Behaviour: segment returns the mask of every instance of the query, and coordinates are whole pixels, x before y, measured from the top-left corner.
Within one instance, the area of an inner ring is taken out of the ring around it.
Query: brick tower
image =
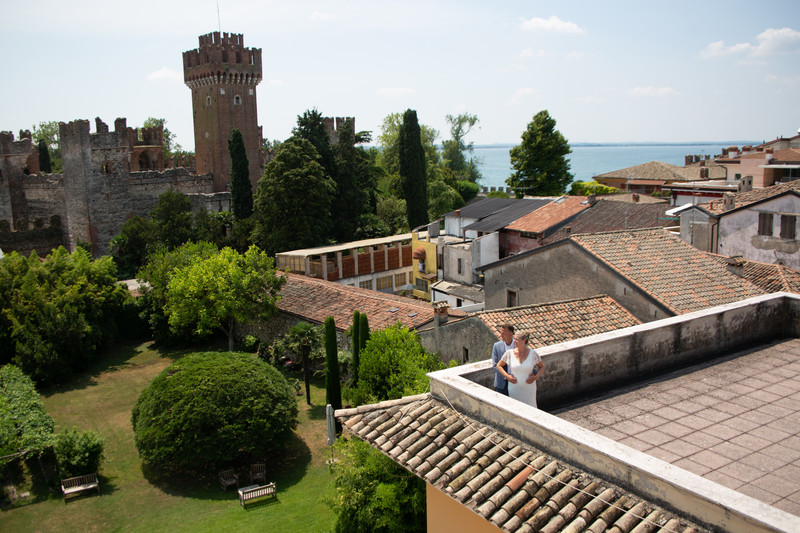
[[[214,32],[199,37],[199,48],[183,53],[184,76],[185,84],[192,90],[192,96],[197,174],[212,173],[215,192],[228,190],[231,164],[227,141],[233,129],[237,128],[242,132],[250,169],[250,180],[254,192],[262,171],[261,143],[262,132],[257,123],[257,107],[256,88],[262,77],[262,49],[244,47],[242,34],[233,34]]]

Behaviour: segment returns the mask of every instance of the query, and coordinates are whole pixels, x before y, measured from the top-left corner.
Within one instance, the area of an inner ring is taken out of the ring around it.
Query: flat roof
[[[412,239],[412,233],[405,233],[387,237],[368,239],[333,245],[306,249],[301,249],[282,252],[276,254],[276,256],[299,256],[320,255],[359,248],[377,246]],[[422,238],[427,237],[427,231],[421,231],[418,235]]]
[[[794,338],[719,358],[664,375],[652,380],[619,388],[576,405],[555,410],[551,413],[587,429],[800,517],[800,339]]]

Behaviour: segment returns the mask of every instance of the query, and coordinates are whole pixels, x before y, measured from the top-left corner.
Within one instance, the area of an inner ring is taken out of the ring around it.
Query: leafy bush
[[[439,360],[437,355],[425,349],[415,334],[402,325],[398,324],[373,333],[366,345],[359,355],[358,378],[356,387],[347,391],[348,398],[356,405],[400,398],[404,396],[423,393],[428,388],[429,380],[426,373],[446,367]]]
[[[147,473],[156,477],[180,473],[207,475],[235,461],[266,453],[287,439],[297,424],[298,411],[295,397],[285,378],[275,369],[252,354],[230,353],[199,353],[186,356],[163,371],[140,396],[131,414],[136,445]]]
[[[24,374],[21,369],[13,365],[5,365],[0,370],[0,456],[10,455],[21,451],[41,451],[50,445],[54,428],[54,422],[48,414],[31,378]]]
[[[572,195],[577,195],[588,196],[594,194],[616,194],[620,192],[619,190],[613,187],[607,186],[595,181],[585,182],[577,181],[572,183],[569,194]]]
[[[335,477],[335,496],[327,501],[336,516],[335,532],[355,532],[364,531],[385,533],[425,532],[426,526],[425,484],[421,479],[405,470],[396,463],[359,439],[340,440],[335,444],[339,460],[331,465],[331,470]]]
[[[103,455],[104,441],[98,433],[90,431],[79,431],[75,429],[69,429],[55,436],[54,447],[62,479],[98,472]]]
[[[61,246],[42,262],[33,252],[28,259],[14,252],[0,260],[0,362],[13,362],[37,382],[49,384],[64,380],[72,371],[84,368],[97,354],[100,348],[117,335],[116,322],[125,300],[126,289],[116,283],[116,270],[113,262],[108,256],[94,261],[88,252],[80,248],[70,254]]]
[[[250,353],[255,353],[259,347],[259,340],[257,336],[251,335],[247,335],[240,341],[240,350]]]

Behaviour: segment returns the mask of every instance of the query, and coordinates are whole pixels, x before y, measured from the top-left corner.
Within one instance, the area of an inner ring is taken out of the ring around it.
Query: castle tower
[[[184,75],[185,84],[191,89],[192,96],[197,174],[212,173],[215,192],[227,191],[229,187],[231,163],[227,141],[233,129],[238,128],[242,134],[249,163],[251,184],[254,192],[262,172],[261,157],[261,145],[262,133],[257,121],[256,88],[262,77],[262,64],[261,49],[243,47],[243,35],[214,32],[199,37],[199,48],[183,53]]]

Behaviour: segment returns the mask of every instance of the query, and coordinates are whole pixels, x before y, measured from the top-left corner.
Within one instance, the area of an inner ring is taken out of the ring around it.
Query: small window
[[[206,106],[211,106],[212,102],[211,97],[209,96],[207,96],[206,101]]]
[[[508,290],[507,293],[507,307],[516,307],[518,304],[518,296],[517,292],[512,290]]]
[[[457,272],[459,275],[463,273],[463,260],[460,258],[458,258],[457,261]]]
[[[377,279],[377,290],[379,291],[392,288],[392,276],[384,276],[386,277],[381,277]]]
[[[426,292],[427,294],[428,290],[428,281],[424,279],[420,278],[416,278],[415,288],[419,291]]]
[[[254,91],[251,87],[249,90],[249,95],[252,96],[254,95]]]
[[[468,348],[464,347],[462,347],[462,363],[466,363],[469,359],[469,352]]]
[[[456,298],[456,307],[462,307],[463,303],[463,300],[460,298]]]
[[[363,289],[373,290],[372,289],[372,279],[364,281],[359,282],[359,287]]]
[[[781,215],[781,231],[780,235],[782,239],[794,240],[796,237],[796,215]]]
[[[772,236],[773,232],[773,214],[769,213],[759,213],[758,226],[758,235],[765,236]]]
[[[399,274],[395,274],[395,282],[394,282],[396,287],[401,287],[405,285],[406,283],[406,275],[405,273],[401,273]]]
[[[220,89],[220,94],[223,95],[225,95],[225,89],[223,88]]]
[[[242,101],[240,96],[239,95],[235,95],[234,100],[234,105],[241,105]]]
[[[736,173],[735,176],[735,180],[740,180],[742,175],[740,174],[742,173]]]

